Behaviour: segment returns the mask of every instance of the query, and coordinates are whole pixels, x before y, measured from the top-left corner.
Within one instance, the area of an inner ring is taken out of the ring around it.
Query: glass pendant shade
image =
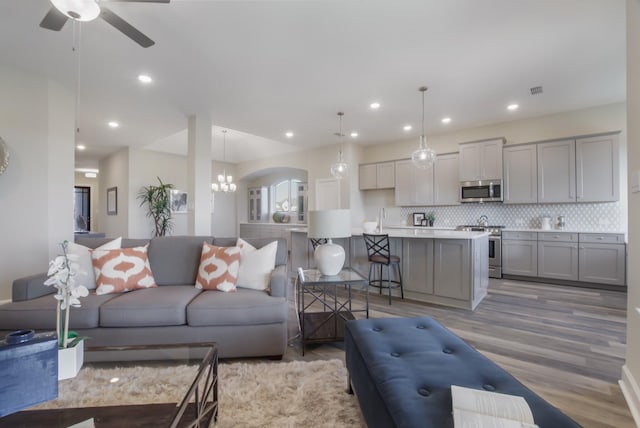
[[[413,152],[411,158],[414,165],[418,168],[423,169],[427,169],[431,167],[435,162],[436,154],[434,150],[428,147],[426,143],[426,139],[423,134],[420,138],[420,145],[418,149]]]
[[[95,0],[51,0],[51,1],[55,8],[68,17],[75,20],[84,22],[96,19],[100,13],[100,8],[98,4]]]
[[[330,168],[331,176],[336,179],[341,179],[345,177],[347,173],[348,165],[344,160],[343,155],[342,146],[339,151],[338,158],[337,162],[333,163]],[[337,114],[339,117],[339,132],[334,134],[341,138],[345,137],[342,132],[342,118],[344,114],[343,112],[338,112]]]
[[[333,163],[331,166],[331,174],[333,178],[339,179],[343,178],[346,174],[348,166],[347,165],[343,158],[342,150],[340,150],[337,162]]]
[[[420,169],[427,169],[432,167],[436,158],[436,152],[428,146],[426,140],[424,129],[424,94],[428,88],[424,86],[419,88],[419,90],[422,94],[422,131],[419,143],[419,148],[413,152],[411,158],[414,165]]]

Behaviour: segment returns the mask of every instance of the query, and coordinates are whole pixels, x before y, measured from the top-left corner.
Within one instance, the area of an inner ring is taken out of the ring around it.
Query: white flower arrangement
[[[48,278],[43,284],[47,286],[52,285],[58,290],[54,296],[57,301],[57,309],[56,330],[58,338],[58,348],[66,348],[74,346],[78,341],[83,339],[73,334],[75,340],[69,341],[69,314],[71,307],[80,307],[81,305],[79,298],[88,296],[89,292],[85,286],[76,284],[74,278],[78,271],[79,267],[77,261],[77,255],[67,254],[68,242],[66,240],[60,244],[63,250],[63,254],[58,256],[53,260],[49,262]],[[64,326],[62,320],[62,311],[64,311]]]

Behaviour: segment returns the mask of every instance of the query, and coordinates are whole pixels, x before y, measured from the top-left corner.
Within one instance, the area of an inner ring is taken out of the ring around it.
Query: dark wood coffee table
[[[161,403],[147,404],[37,410],[25,410],[0,419],[0,427],[23,428],[46,427],[68,427],[92,419],[96,428],[109,427],[201,427],[209,427],[212,420],[217,420],[218,410],[218,373],[217,369],[218,355],[215,343],[193,343],[176,345],[157,345],[87,348],[85,356],[90,360],[100,360],[103,355],[115,352],[121,353],[125,361],[145,361],[150,364],[155,364],[164,358],[174,361],[200,361],[197,373],[180,403]],[[114,361],[113,356],[109,356],[108,361]]]

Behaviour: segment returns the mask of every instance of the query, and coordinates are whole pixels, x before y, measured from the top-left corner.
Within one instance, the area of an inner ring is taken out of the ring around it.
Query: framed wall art
[[[117,215],[117,187],[112,187],[107,189],[107,215]]]
[[[421,226],[422,224],[422,222],[425,218],[425,213],[421,212],[416,212],[414,213],[413,214],[413,226]]]

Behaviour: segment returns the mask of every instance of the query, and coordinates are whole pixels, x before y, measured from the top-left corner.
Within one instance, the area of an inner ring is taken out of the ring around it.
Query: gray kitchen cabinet
[[[505,204],[514,203],[538,203],[537,178],[537,146],[534,144],[525,144],[523,145],[505,146],[503,149],[503,201]]]
[[[248,222],[264,222],[268,221],[268,193],[266,187],[253,187],[248,189]]]
[[[626,246],[624,243],[624,236],[620,234],[592,234],[579,234],[579,281],[622,286],[626,284]]]
[[[537,179],[538,203],[557,203],[576,202],[575,183],[576,172],[575,144],[575,140],[562,140],[537,144],[538,175]]]
[[[382,189],[395,188],[395,171],[394,162],[384,162],[380,163],[359,165],[359,189],[361,190]]]
[[[434,201],[434,168],[422,169],[415,167],[411,160],[401,160],[395,162],[395,202],[396,206],[418,206],[433,205]]]
[[[431,239],[403,239],[402,260],[402,265],[403,285],[405,293],[410,297],[412,292],[431,295],[434,291],[433,276],[433,265],[434,241]]]
[[[471,269],[471,240],[438,239],[434,239],[434,264],[433,268],[434,286],[434,294],[441,297],[445,297],[454,299],[469,300],[472,298],[471,293],[471,282],[472,278],[468,275]]]
[[[606,135],[577,139],[576,144],[576,198],[578,202],[603,202],[619,200],[619,182],[620,178],[619,161],[619,148],[618,137],[615,133]]]
[[[501,138],[484,141],[465,143],[459,145],[460,152],[459,157],[459,181],[494,180],[502,180],[502,150],[505,140]]]
[[[544,278],[551,278],[578,281],[578,233],[567,233],[539,232],[538,237],[538,276]]]
[[[534,232],[503,232],[502,237],[502,270],[503,274],[523,276],[532,276],[534,277],[538,275],[538,265],[537,234]]]
[[[437,156],[434,168],[433,193],[433,205],[456,205],[460,204],[459,199],[459,153],[451,153]]]

